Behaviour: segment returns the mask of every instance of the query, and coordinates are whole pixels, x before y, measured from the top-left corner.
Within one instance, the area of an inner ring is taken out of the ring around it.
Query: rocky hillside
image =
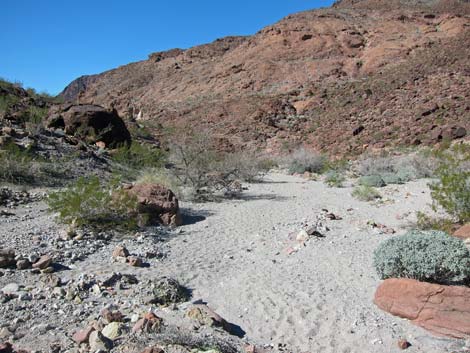
[[[304,12],[289,16],[249,37],[225,37],[212,43],[183,50],[178,49],[150,54],[147,60],[130,64],[97,75],[81,77],[70,84],[60,95],[66,99],[112,107],[128,119],[139,119],[154,127],[157,135],[191,125],[197,130],[210,130],[220,145],[228,149],[244,147],[258,148],[269,152],[290,149],[301,144],[334,154],[354,154],[369,149],[401,145],[433,144],[441,140],[464,137],[470,128],[470,7],[469,1],[423,1],[341,0],[330,8]]]

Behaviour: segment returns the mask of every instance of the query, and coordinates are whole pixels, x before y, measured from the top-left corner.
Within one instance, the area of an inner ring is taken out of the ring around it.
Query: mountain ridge
[[[437,1],[434,6],[402,7],[384,10],[379,6],[371,11],[360,6],[384,2],[370,0],[358,1],[343,0],[328,8],[302,12],[288,16],[250,36],[231,36],[191,48],[151,53],[148,59],[74,81],[60,94],[69,101],[80,97],[80,101],[114,107],[124,117],[131,120],[138,118],[156,127],[153,132],[164,139],[163,130],[177,131],[191,125],[196,131],[209,129],[216,140],[233,149],[245,148],[278,151],[302,145],[336,154],[359,153],[365,148],[379,148],[404,144],[432,144],[439,140],[438,129],[451,129],[455,124],[468,129],[469,64],[460,59],[467,57],[470,17],[459,8],[469,3],[459,1]],[[404,80],[415,72],[422,72],[416,79],[424,87],[412,95],[403,95],[402,89],[413,90],[414,83],[406,82],[395,88],[398,98],[389,96],[390,90],[363,88],[364,81],[373,87],[379,82],[394,88],[393,81],[402,76]],[[448,102],[440,90],[447,85],[450,94],[460,98]],[[425,124],[417,118],[423,111],[434,110]],[[355,87],[361,85],[362,93],[351,96],[347,90]],[[453,59],[443,68],[437,60]],[[380,116],[376,111],[378,103],[382,106]],[[388,130],[391,125],[396,129],[392,135]],[[384,112],[395,119],[382,118]],[[414,104],[414,112],[405,106]],[[393,100],[400,99],[399,106]]]

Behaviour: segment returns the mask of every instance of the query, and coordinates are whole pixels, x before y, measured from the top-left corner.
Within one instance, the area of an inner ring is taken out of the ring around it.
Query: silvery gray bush
[[[438,231],[423,231],[413,230],[404,235],[391,238],[381,244],[374,252],[374,266],[381,279],[394,278],[410,278],[422,281],[446,284],[454,284],[465,283],[470,280],[470,253],[463,242],[459,239],[450,236],[444,232]]]

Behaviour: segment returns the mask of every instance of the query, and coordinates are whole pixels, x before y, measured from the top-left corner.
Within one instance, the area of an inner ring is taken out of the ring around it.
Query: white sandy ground
[[[352,188],[330,188],[321,182],[307,181],[300,178],[278,174],[270,174],[263,183],[250,185],[243,199],[201,204],[183,203],[183,209],[193,215],[185,218],[193,223],[181,227],[181,233],[169,240],[170,255],[159,265],[134,270],[142,279],[163,275],[175,277],[193,290],[193,298],[205,301],[223,317],[245,330],[247,338],[260,344],[286,344],[289,352],[398,352],[397,340],[404,337],[413,344],[408,352],[450,352],[452,341],[435,338],[409,322],[380,311],[373,303],[374,292],[380,281],[373,268],[372,262],[374,249],[382,242],[393,235],[380,234],[366,224],[368,219],[396,229],[398,234],[403,233],[413,220],[415,211],[427,209],[430,199],[425,180],[381,189],[382,193],[395,202],[379,206],[356,200],[350,196]],[[314,238],[296,253],[289,256],[285,250],[289,247],[288,234],[299,231],[304,222],[312,222],[324,207],[344,219],[326,222],[330,229],[325,238]],[[127,264],[114,264],[107,269],[91,255],[76,271],[90,273],[99,272],[130,271]]]

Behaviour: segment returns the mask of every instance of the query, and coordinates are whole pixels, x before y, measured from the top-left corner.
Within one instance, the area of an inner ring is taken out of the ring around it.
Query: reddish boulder
[[[411,320],[411,322],[426,329],[436,335],[462,339],[470,336],[470,288],[459,286],[448,286],[422,282],[411,279],[386,279],[378,288],[375,294],[374,303],[381,309],[394,315]]]
[[[161,224],[174,226],[178,226],[182,224],[182,219],[180,213],[178,200],[172,191],[158,184],[144,183],[142,184],[136,184],[129,189],[130,194],[136,195],[138,204],[137,211],[139,215],[141,225],[148,225]]]
[[[95,330],[93,327],[90,326],[86,328],[78,331],[73,335],[73,339],[77,344],[88,343],[89,337],[91,333]]]
[[[107,146],[115,147],[121,144],[131,142],[131,136],[124,122],[119,116],[116,111],[107,111],[104,107],[96,105],[69,105],[55,106],[51,108],[47,121],[47,126],[53,128],[63,128],[67,134],[76,136],[94,143],[99,142]]]
[[[464,240],[470,238],[470,223],[468,223],[457,229],[453,234],[453,236],[457,237]]]

